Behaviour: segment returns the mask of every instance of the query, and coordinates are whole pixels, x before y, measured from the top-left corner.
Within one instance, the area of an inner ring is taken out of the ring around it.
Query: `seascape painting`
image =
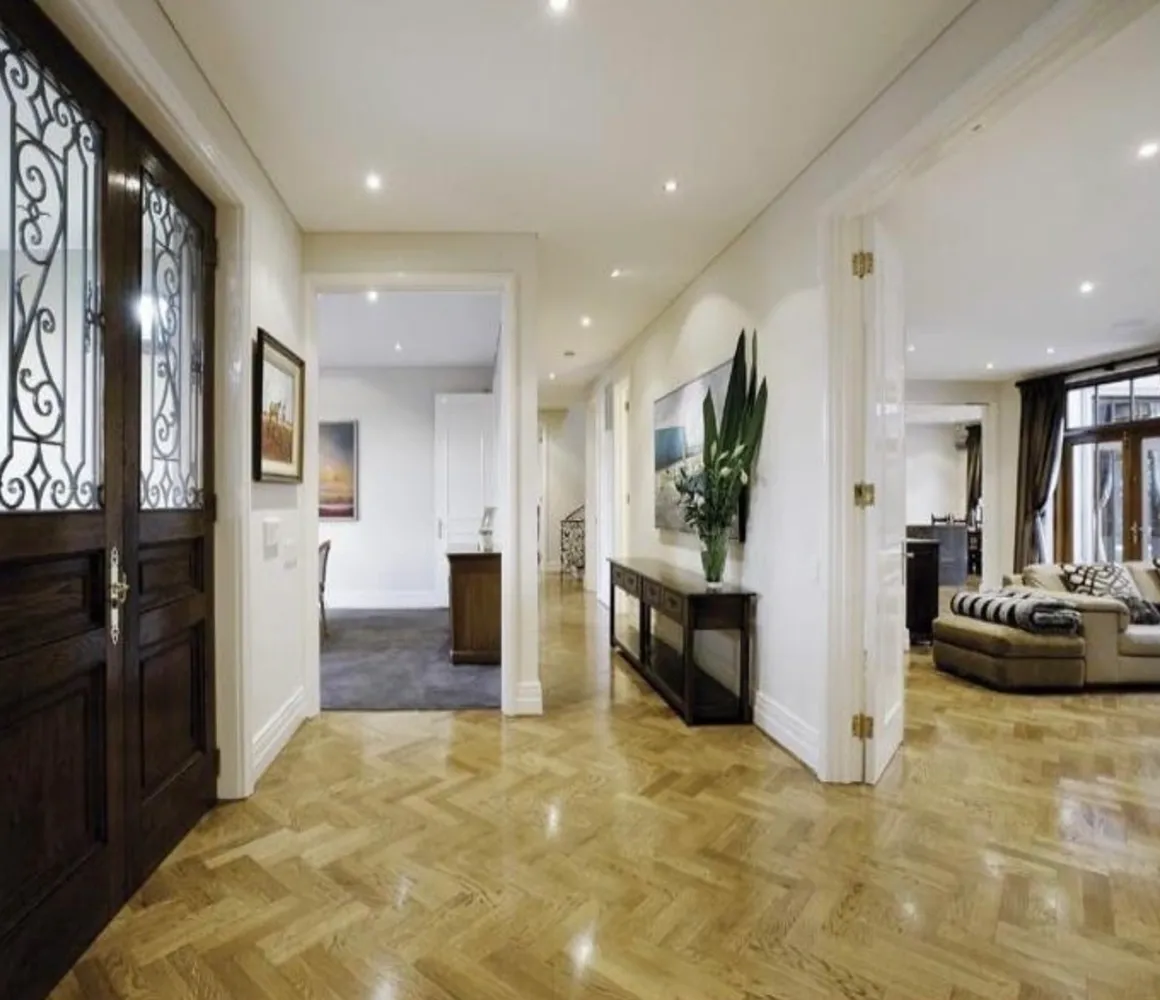
[[[320,422],[319,429],[319,446],[320,452],[319,517],[325,520],[358,520],[358,426],[356,421]]]

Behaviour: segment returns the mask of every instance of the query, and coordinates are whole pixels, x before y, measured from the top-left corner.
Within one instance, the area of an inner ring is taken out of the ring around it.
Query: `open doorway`
[[[597,428],[597,474],[599,507],[597,520],[598,548],[597,594],[601,603],[607,603],[610,586],[609,560],[618,555],[625,555],[629,536],[628,523],[631,498],[629,480],[628,431],[630,383],[627,378],[606,386],[602,394],[603,404],[598,415]]]
[[[500,555],[489,541],[497,500],[497,402],[494,391],[503,299],[498,291],[371,289],[320,293],[315,305],[318,352],[320,611],[322,617],[321,706],[324,710],[441,710],[501,707],[500,642]]]

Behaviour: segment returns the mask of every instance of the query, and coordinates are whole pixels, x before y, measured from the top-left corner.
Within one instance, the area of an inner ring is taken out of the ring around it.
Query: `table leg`
[[[616,586],[615,582],[610,580],[609,603],[610,646],[615,649],[616,647],[616,596]]]
[[[651,628],[651,610],[644,600],[639,599],[638,629],[640,636],[640,658],[642,667],[647,669],[651,662],[652,633]]]
[[[695,632],[691,623],[686,622],[683,629],[683,646],[682,653],[684,676],[684,718],[687,725],[693,725],[696,717],[695,694],[695,677],[694,642]]]
[[[751,611],[750,602],[746,600],[744,610],[744,619],[740,637],[740,658],[741,666],[739,692],[741,721],[748,723],[752,720],[752,708],[750,691],[752,666],[751,661],[750,618]]]

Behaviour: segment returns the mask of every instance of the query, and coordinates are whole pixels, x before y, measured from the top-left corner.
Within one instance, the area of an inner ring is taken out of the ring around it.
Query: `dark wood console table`
[[[611,644],[689,725],[751,723],[750,670],[752,592],[730,587],[709,591],[700,575],[676,569],[656,559],[612,559],[609,601]],[[694,637],[697,630],[736,630],[740,636],[740,675],[737,693],[732,691],[697,665],[694,656]],[[616,635],[616,593],[618,588],[639,600],[639,655]],[[654,634],[651,626],[654,612],[682,626],[682,649],[677,651]]]

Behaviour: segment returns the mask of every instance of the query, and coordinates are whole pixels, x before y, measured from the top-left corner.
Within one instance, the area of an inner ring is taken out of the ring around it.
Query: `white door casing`
[[[600,603],[607,604],[610,585],[610,569],[608,561],[613,555],[616,517],[614,508],[616,491],[615,478],[614,415],[615,406],[612,386],[607,386],[601,391],[597,422],[598,482],[597,544],[597,597]]]
[[[877,784],[903,741],[906,670],[906,615],[905,350],[904,295],[901,259],[880,222],[872,216],[862,219],[862,249],[873,254],[872,272],[861,278],[865,367],[865,407],[864,480],[875,487],[874,503],[865,510],[864,553],[864,587],[865,713],[874,720],[873,737],[865,742],[864,781]]]
[[[496,457],[494,399],[490,393],[437,394],[435,401],[435,491],[437,543],[436,590],[444,607],[449,603],[449,577],[446,554],[450,546],[477,546],[485,506],[494,506]]]

